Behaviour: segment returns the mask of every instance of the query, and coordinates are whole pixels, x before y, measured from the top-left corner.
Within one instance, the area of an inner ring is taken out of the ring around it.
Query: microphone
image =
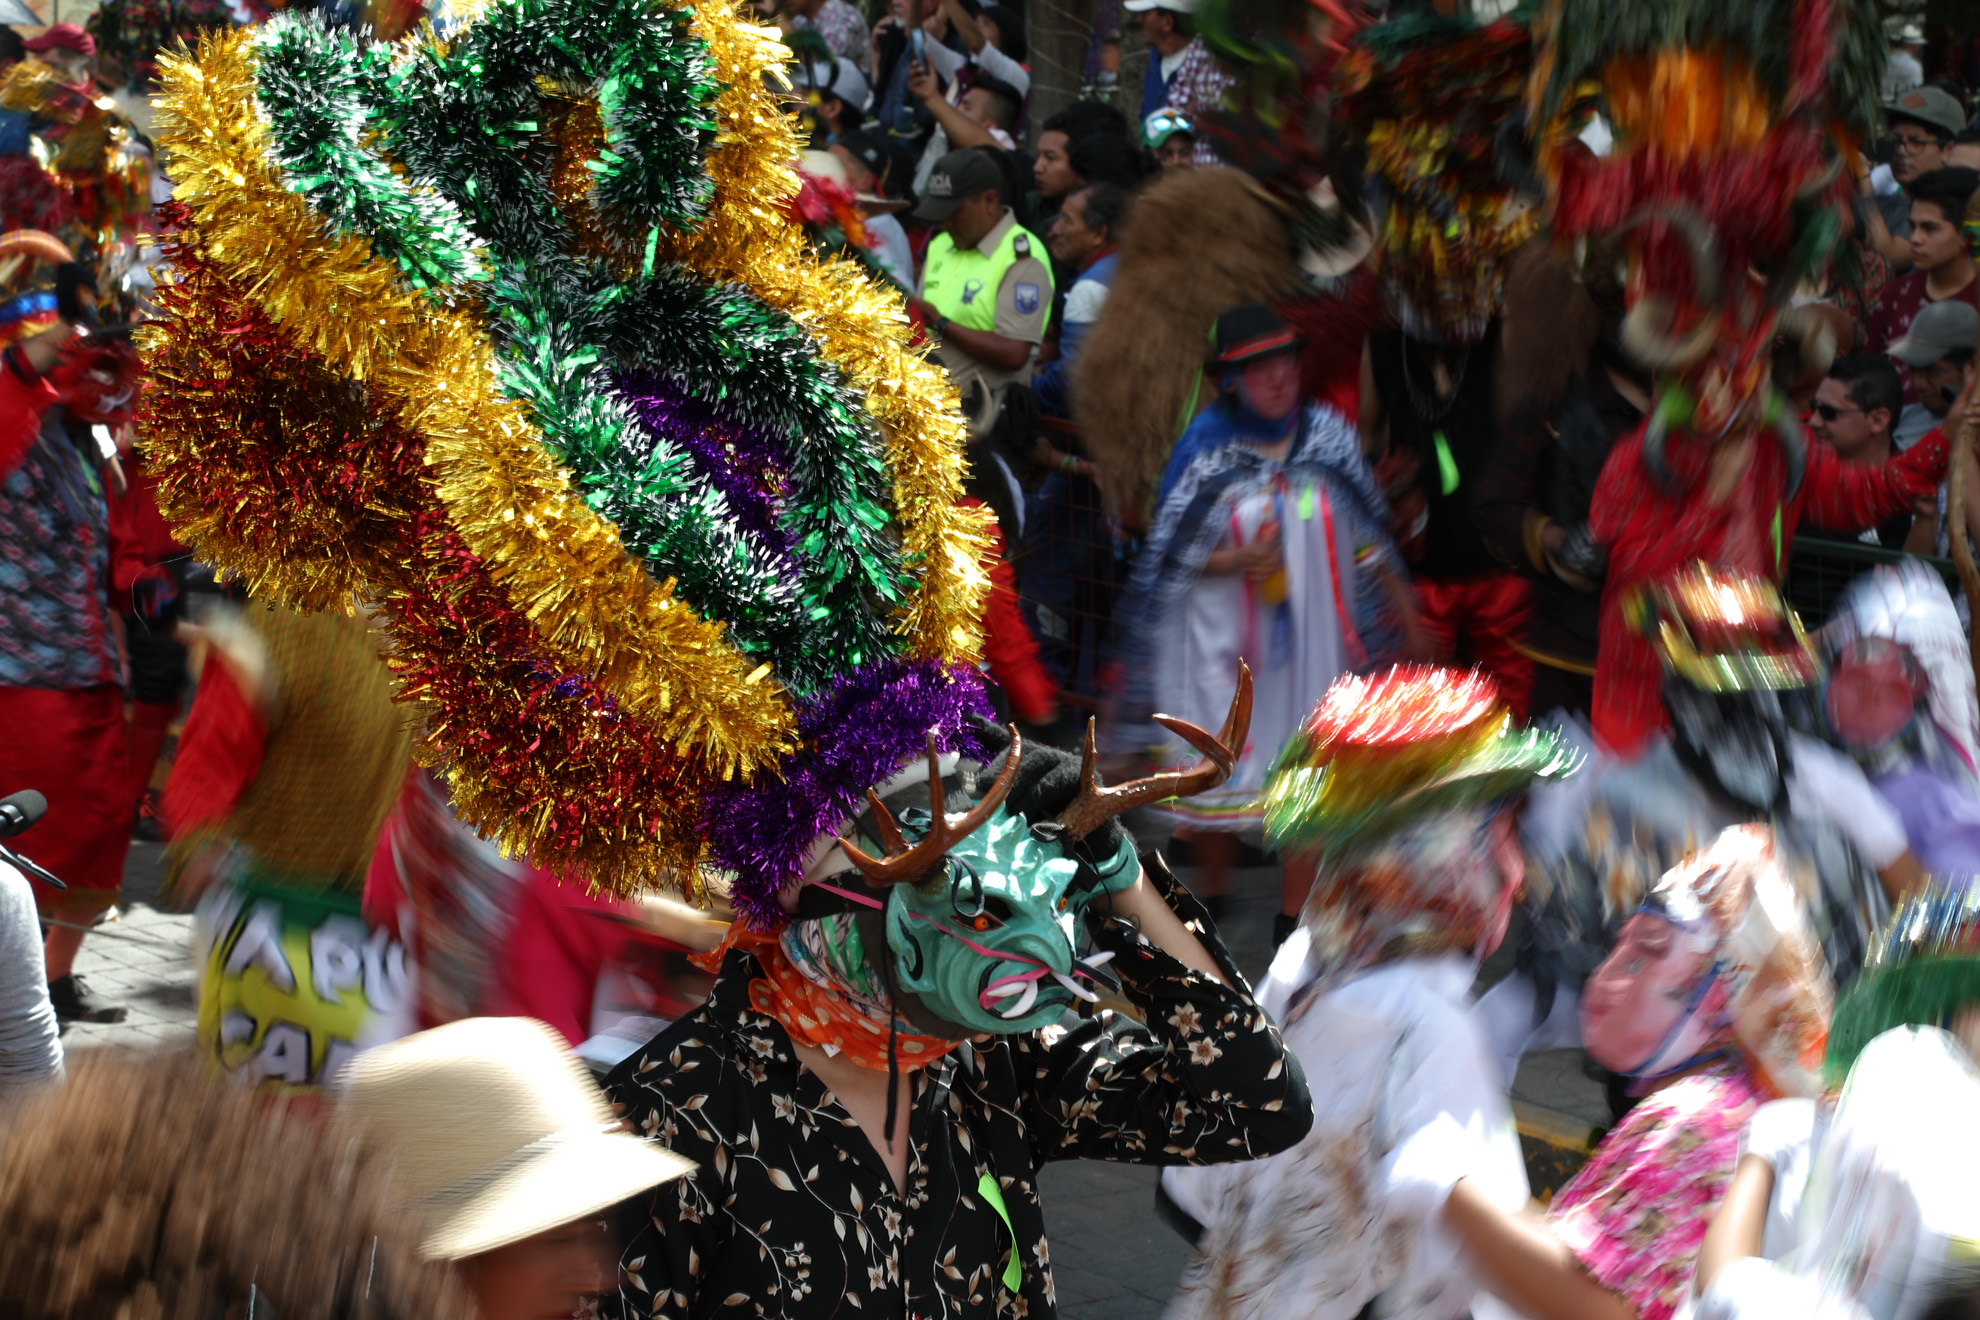
[[[30,828],[42,818],[47,808],[45,797],[35,790],[23,790],[0,800],[0,838],[12,837]]]

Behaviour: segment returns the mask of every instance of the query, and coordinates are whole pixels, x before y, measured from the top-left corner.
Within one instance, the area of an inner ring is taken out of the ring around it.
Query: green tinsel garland
[[[803,328],[739,288],[712,289],[686,271],[666,270],[628,288],[612,344],[628,365],[665,374],[693,397],[721,404],[747,423],[788,437],[787,496],[780,522],[793,536],[803,571],[800,587],[813,631],[809,646],[786,654],[778,677],[800,694],[840,671],[899,652],[902,644],[885,621],[909,590],[888,505],[889,486],[881,446],[855,391],[842,382]]]
[[[407,283],[416,289],[432,290],[484,277],[475,239],[452,204],[427,187],[411,185],[365,147],[367,107],[379,103],[392,60],[390,47],[362,44],[349,32],[328,30],[315,14],[279,13],[256,34],[259,61],[258,98],[271,127],[277,162],[289,187],[304,196],[340,233],[361,235],[398,266]]]
[[[1867,966],[1838,1004],[1832,1019],[1825,1070],[1830,1082],[1840,1084],[1863,1049],[1880,1034],[1900,1026],[1945,1025],[1957,1010],[1980,1004],[1980,956],[1949,954],[1918,956],[1888,967]]]
[[[603,343],[622,289],[588,272],[585,264],[566,258],[519,273],[504,266],[489,289],[502,389],[529,404],[537,424],[594,509],[617,526],[624,546],[644,560],[656,578],[675,578],[679,594],[705,617],[722,619],[739,649],[765,658],[787,654],[803,641],[805,619],[786,564],[739,528],[722,492],[699,478],[689,456],[668,443],[649,444],[647,434],[613,393]]]
[[[540,136],[543,70],[579,95],[594,88],[607,129],[607,153],[592,166],[599,221],[623,240],[659,220],[691,220],[710,189],[701,167],[708,95],[704,54],[679,17],[621,2],[582,15],[568,0],[526,0],[473,27],[442,54],[403,50],[390,72],[352,46],[328,41],[319,26],[297,24],[269,44],[286,60],[270,121],[281,155],[310,163],[287,174],[290,186],[387,252],[414,246],[403,209],[350,206],[348,179],[397,178],[368,148],[377,143],[417,178],[430,178],[485,242],[494,274],[478,291],[489,300],[504,391],[524,401],[591,505],[620,529],[624,543],[704,617],[723,619],[741,650],[779,661],[778,679],[800,695],[838,672],[900,650],[885,618],[909,588],[892,527],[883,454],[857,393],[842,383],[805,329],[740,289],[716,289],[686,272],[666,268],[623,285],[601,264],[573,256],[569,223],[549,185],[553,154]],[[649,438],[610,391],[613,365],[663,374],[688,393],[784,438],[790,460],[782,520],[800,556],[796,582],[779,556],[740,530],[722,493],[700,480],[687,454]],[[613,34],[632,21],[677,22],[664,41]],[[633,67],[632,50],[676,50]]]
[[[394,71],[381,126],[388,150],[422,176],[438,180],[484,240],[514,263],[525,265],[568,248],[569,230],[549,183],[554,147],[541,137],[545,84],[596,95],[606,131],[605,150],[591,166],[599,221],[620,243],[638,249],[658,224],[690,225],[703,214],[714,190],[703,163],[715,129],[710,113],[716,90],[704,45],[689,34],[690,12],[633,0],[521,0],[495,7],[445,47],[419,46]]]

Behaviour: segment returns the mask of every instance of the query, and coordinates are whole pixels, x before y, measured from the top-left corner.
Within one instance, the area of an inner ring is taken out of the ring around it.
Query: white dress
[[[1298,1147],[1245,1164],[1164,1170],[1163,1187],[1205,1227],[1200,1251],[1166,1313],[1168,1320],[1352,1320],[1378,1295],[1377,1315],[1415,1320],[1458,1320],[1478,1297],[1478,1284],[1454,1239],[1440,1226],[1441,1209],[1455,1183],[1465,1178],[1508,1213],[1525,1207],[1530,1192],[1514,1120],[1482,1034],[1466,1011],[1474,963],[1454,954],[1409,958],[1375,968],[1302,1005],[1292,1001],[1314,973],[1304,929],[1283,944],[1257,997],[1277,1020],[1309,1083],[1316,1113],[1313,1129]]]
[[[1249,832],[1262,825],[1261,793],[1273,758],[1337,676],[1368,663],[1364,644],[1352,622],[1360,581],[1363,531],[1319,477],[1305,473],[1289,478],[1280,464],[1269,463],[1260,479],[1236,500],[1223,546],[1253,545],[1275,521],[1279,524],[1284,559],[1287,620],[1276,640],[1278,610],[1258,584],[1232,574],[1201,577],[1190,590],[1156,688],[1161,711],[1215,732],[1225,722],[1241,659],[1250,666],[1255,686],[1250,736],[1233,776],[1217,789],[1158,809],[1170,826]],[[1157,765],[1193,764],[1198,753],[1171,735],[1154,750]]]
[[[1777,1250],[1783,1229],[1793,1232],[1793,1247],[1778,1262],[1756,1257],[1735,1262],[1722,1271],[1697,1303],[1690,1320],[1915,1320],[1970,1263],[1980,1232],[1980,1144],[1972,1139],[1973,1117],[1980,1109],[1980,1068],[1956,1038],[1936,1028],[1899,1027],[1877,1037],[1860,1053],[1829,1121],[1808,1123],[1812,1157],[1794,1149],[1798,1116],[1778,1113],[1781,1143],[1798,1186],[1777,1186],[1776,1195],[1799,1196],[1783,1222],[1769,1216],[1767,1251]]]

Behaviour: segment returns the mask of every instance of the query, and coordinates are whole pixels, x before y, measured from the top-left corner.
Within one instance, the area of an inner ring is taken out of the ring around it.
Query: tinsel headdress
[[[1946,1026],[1961,1008],[1980,1007],[1980,889],[1966,876],[1955,883],[1934,882],[1907,897],[1878,936],[1863,967],[1836,1008],[1830,1034],[1826,1068],[1831,1083],[1840,1083],[1860,1053],[1875,1037],[1898,1026]]]
[[[770,91],[788,51],[729,4],[498,0],[453,32],[372,45],[291,12],[164,62],[157,124],[177,181],[164,321],[144,334],[151,384],[144,430],[165,510],[201,558],[239,576],[252,592],[304,609],[336,607],[353,591],[375,600],[395,643],[391,661],[463,818],[512,849],[616,887],[670,882],[694,894],[705,865],[734,874],[737,906],[767,922],[808,846],[935,736],[945,751],[966,745],[969,714],[985,709],[977,674],[980,520],[960,508],[961,428],[942,372],[908,348],[899,302],[849,265],[812,256],[783,203],[796,192],[794,130]]]
[[[1427,814],[1484,804],[1522,791],[1536,779],[1564,777],[1578,767],[1579,753],[1550,729],[1520,729],[1491,679],[1481,672],[1420,665],[1400,665],[1374,676],[1349,675],[1337,680],[1279,755],[1265,789],[1267,835],[1282,846],[1333,853],[1366,845]]]
[[[138,144],[131,126],[107,98],[95,97],[91,87],[66,84],[58,69],[30,57],[14,64],[0,81],[0,109],[27,119],[27,148],[15,155],[0,156],[0,228],[32,228],[52,233],[80,256],[101,257],[117,273],[135,257],[134,236],[148,221],[152,208],[150,159]]]
[[[1685,571],[1637,590],[1624,604],[1625,615],[1637,631],[1653,638],[1666,669],[1702,691],[1720,692],[1804,688],[1821,680],[1823,667],[1819,654],[1776,585],[1751,575],[1722,572],[1701,561]]]
[[[1555,238],[1572,243],[1596,235],[1627,235],[1632,241],[1625,340],[1635,357],[1661,374],[1653,436],[1687,430],[1715,439],[1737,421],[1749,428],[1778,424],[1781,412],[1768,375],[1776,327],[1814,336],[1815,324],[1788,325],[1782,311],[1800,284],[1833,260],[1854,174],[1845,164],[1874,133],[1885,47],[1876,4],[1868,0],[1548,0],[1535,27],[1536,53],[1527,106],[1550,182]],[[1573,142],[1592,92],[1599,92],[1615,139],[1611,153],[1600,159]]]
[[[1395,299],[1406,330],[1425,337],[1475,342],[1499,310],[1511,254],[1540,228],[1538,181],[1524,191],[1515,184],[1520,165],[1516,122],[1531,63],[1531,39],[1525,24],[1507,17],[1483,26],[1472,20],[1422,13],[1362,31],[1342,63],[1335,86],[1335,122],[1346,129],[1365,158],[1363,168],[1377,192],[1377,265]]]

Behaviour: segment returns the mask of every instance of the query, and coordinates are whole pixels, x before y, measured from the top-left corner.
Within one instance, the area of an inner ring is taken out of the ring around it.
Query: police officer
[[[1029,381],[1054,293],[1044,243],[1019,225],[1003,197],[1003,172],[989,156],[974,148],[948,153],[935,164],[915,216],[941,230],[928,246],[917,308],[936,345],[935,352],[957,386],[972,435],[982,436],[996,420],[1004,387]]]

